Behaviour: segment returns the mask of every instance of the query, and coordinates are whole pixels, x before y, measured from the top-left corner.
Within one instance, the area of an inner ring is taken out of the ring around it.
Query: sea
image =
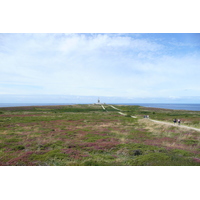
[[[121,103],[121,105],[137,105],[145,107],[163,108],[166,109],[181,110],[199,111],[200,111],[200,104],[180,104],[164,103],[124,103],[126,104]]]
[[[108,104],[117,105],[137,105],[145,107],[163,108],[165,109],[182,110],[199,111],[200,111],[200,104],[181,104],[163,103],[110,103]],[[73,105],[76,103],[0,103],[0,107],[13,107],[30,106],[46,106],[50,105],[54,106],[59,105]]]
[[[0,107],[15,107],[30,106],[49,106],[64,105],[72,105],[75,103],[0,103]]]

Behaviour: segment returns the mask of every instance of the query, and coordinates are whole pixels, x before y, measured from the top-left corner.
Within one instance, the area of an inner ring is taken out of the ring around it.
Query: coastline
[[[174,110],[178,110],[195,111],[200,111],[200,104],[195,103],[191,104],[187,103],[179,103],[181,104],[175,103],[123,103],[119,104],[121,105],[125,105],[134,106],[132,105],[145,107],[152,108],[158,108]],[[112,103],[114,104],[112,105],[120,105],[118,104]]]
[[[6,108],[13,107],[23,107],[38,106],[58,106],[71,105],[75,105],[75,103],[0,103],[0,108],[4,108],[8,107]]]
[[[177,104],[173,103],[109,103],[106,105],[131,106],[140,106],[150,108],[158,108],[174,110],[178,110],[195,111],[200,111],[200,104],[195,104],[197,103],[192,104],[184,103]],[[18,107],[22,107],[39,106],[62,106],[69,105],[86,104],[93,104],[91,103],[0,103],[0,110],[1,108]]]

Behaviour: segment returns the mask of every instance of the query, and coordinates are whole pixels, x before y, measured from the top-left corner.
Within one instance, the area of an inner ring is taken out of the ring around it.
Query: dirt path
[[[111,105],[110,104],[111,107],[119,111],[120,111],[122,110],[118,109],[115,107]],[[120,114],[125,116],[126,114],[121,112],[117,112]],[[132,116],[130,117],[135,118],[136,118],[138,117]]]
[[[197,131],[199,131],[200,133],[200,129],[186,126],[182,125],[177,125],[179,124],[175,125],[172,123],[160,121],[155,120],[147,118],[149,119],[146,120],[150,120],[150,121],[163,124],[170,125],[181,128],[191,129]],[[127,114],[125,114],[121,112],[117,112],[120,114],[125,116]],[[111,105],[111,107],[117,110],[120,110],[118,109]],[[130,116],[133,118],[138,118],[135,116]]]
[[[115,107],[111,105],[110,104],[111,107],[119,111],[120,111],[122,110],[118,109]]]
[[[147,119],[154,122],[163,124],[170,125],[181,128],[192,129],[193,130],[200,131],[200,129],[186,126],[182,125],[178,125],[178,124],[175,125],[172,123],[160,121],[149,119]]]
[[[186,126],[182,125],[178,125],[178,124],[175,125],[172,123],[160,121],[155,120],[147,118],[149,119],[146,120],[150,120],[150,121],[163,124],[170,125],[181,128],[192,129],[192,130],[199,131],[200,133],[200,129]],[[121,112],[117,112],[120,114],[124,116],[127,115]],[[120,110],[118,109],[111,105],[111,107],[117,110]],[[133,118],[138,118],[135,116],[130,116]]]
[[[127,114],[125,114],[121,112],[117,112],[120,114],[125,116]]]
[[[101,107],[104,109],[102,110],[106,110],[104,106],[102,104]]]

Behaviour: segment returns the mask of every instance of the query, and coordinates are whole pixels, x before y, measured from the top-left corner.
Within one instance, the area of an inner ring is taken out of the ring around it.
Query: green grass
[[[0,165],[9,166],[9,165],[16,166],[44,165],[51,166],[150,166],[191,166],[200,165],[197,158],[200,158],[200,149],[199,132],[191,130],[187,130],[151,123],[143,119],[143,115],[150,115],[150,118],[168,122],[172,122],[173,118],[182,118],[185,124],[198,127],[199,125],[200,112],[188,111],[177,111],[164,109],[148,108],[137,106],[123,106],[113,105],[127,115],[125,116],[121,115],[114,109],[108,105],[104,105],[106,111],[103,110],[100,105],[71,105],[67,106],[52,106],[34,107],[0,108]],[[138,116],[134,119],[130,116]]]

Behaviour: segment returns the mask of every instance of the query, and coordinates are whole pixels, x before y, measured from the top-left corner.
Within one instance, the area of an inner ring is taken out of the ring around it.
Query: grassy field
[[[104,105],[105,109],[104,111],[100,105],[85,105],[48,106],[0,108],[0,165],[3,166],[200,166],[200,132],[175,126],[159,124],[143,118],[144,115],[149,115],[151,119],[159,120],[172,123],[174,118],[180,118],[183,125],[200,128],[200,112],[194,111],[171,110],[155,108],[148,108],[137,106],[114,106],[127,115],[125,116],[120,115],[117,110],[108,105]],[[130,117],[135,115],[137,118]]]

